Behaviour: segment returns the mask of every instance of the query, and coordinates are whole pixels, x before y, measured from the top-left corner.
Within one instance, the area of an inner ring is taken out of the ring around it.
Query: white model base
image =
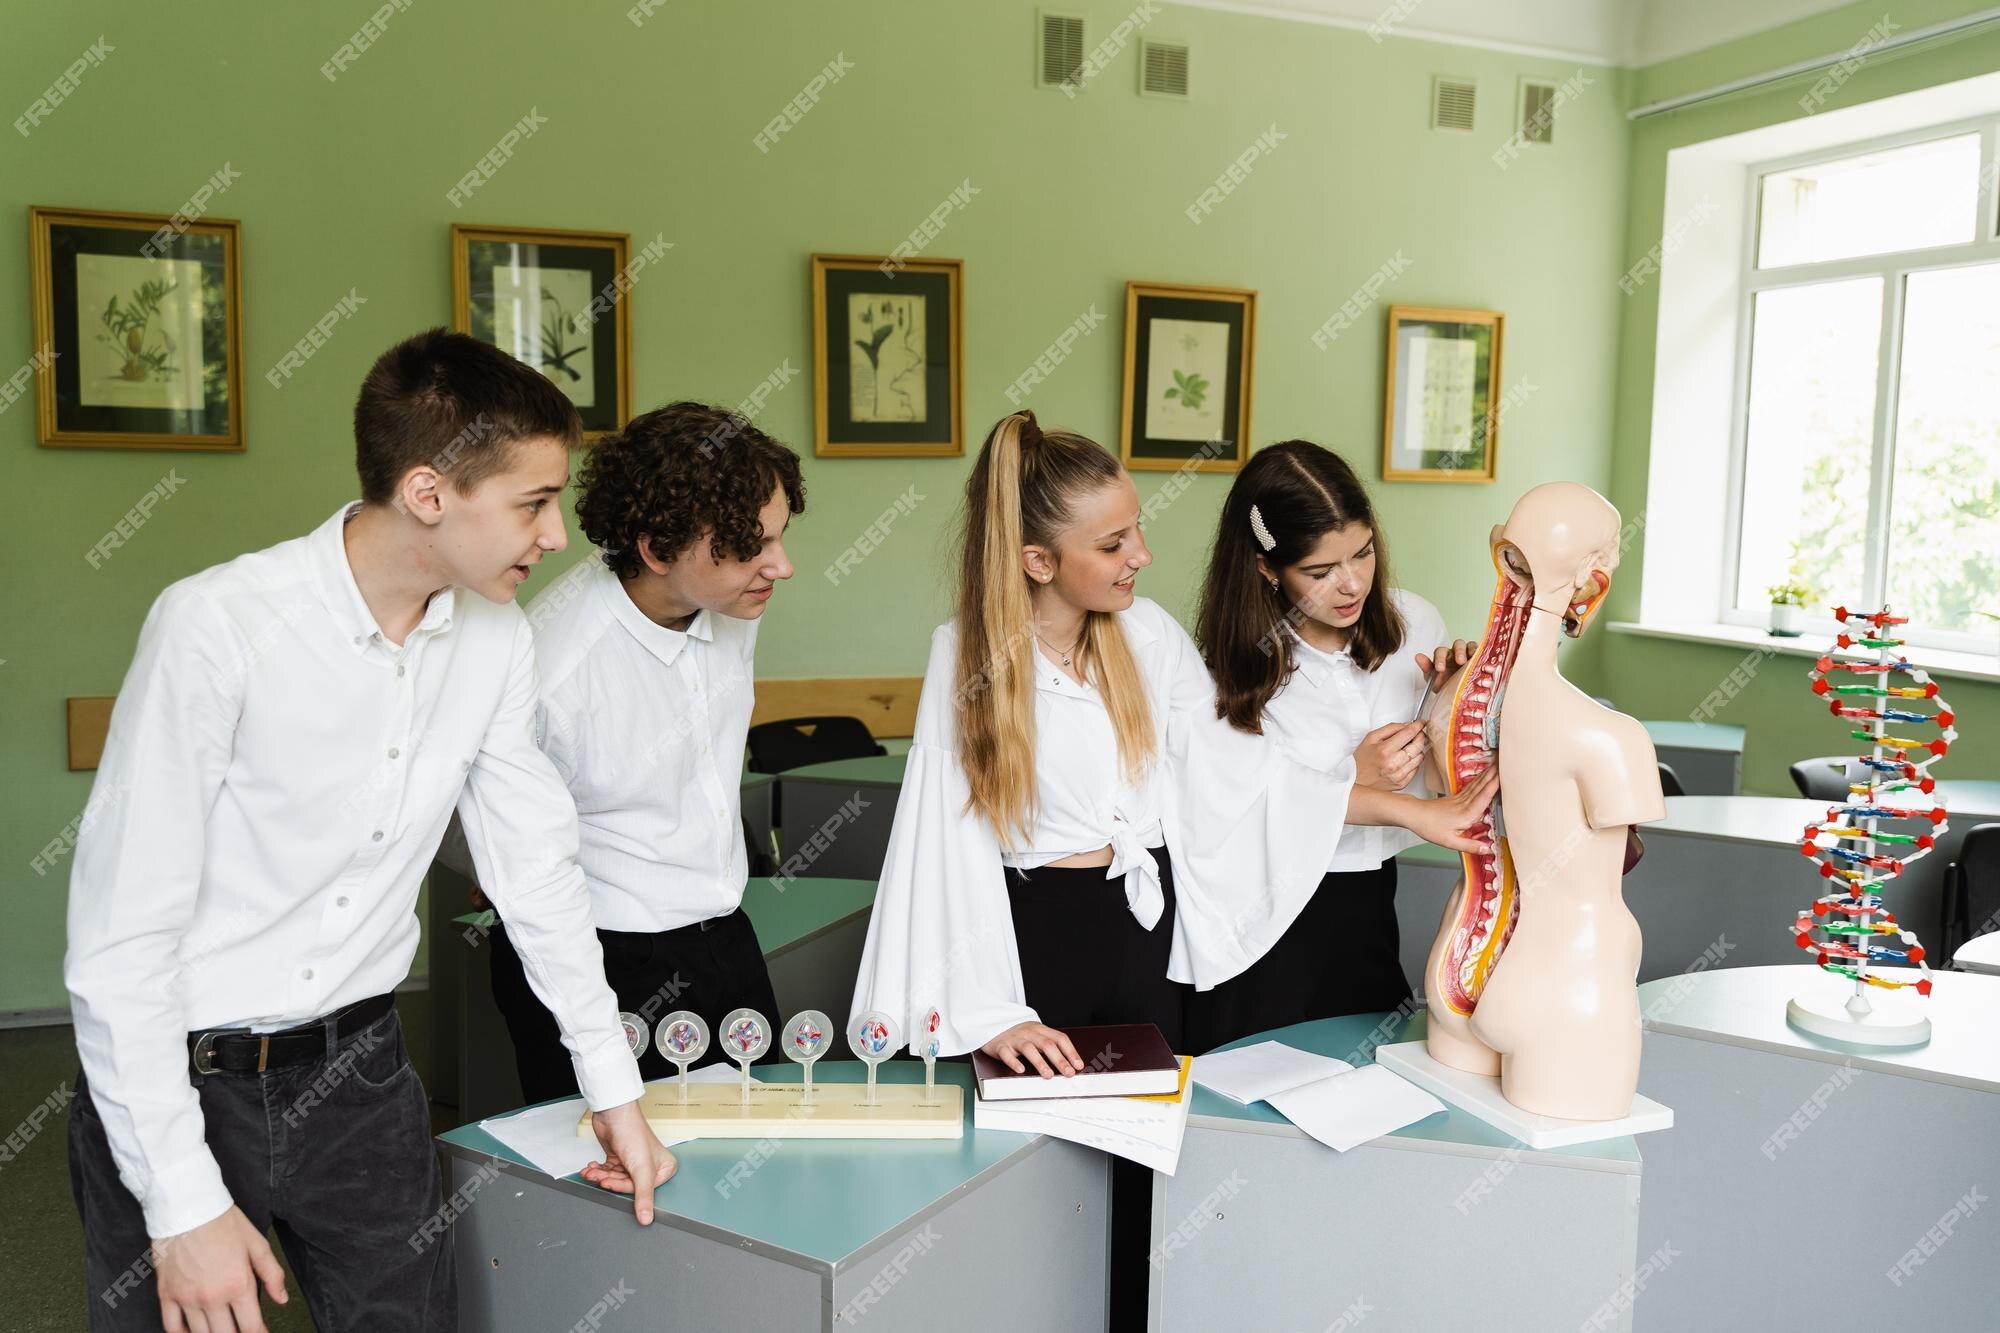
[[[1533,1150],[1558,1148],[1670,1128],[1673,1123],[1673,1110],[1641,1095],[1635,1095],[1630,1113],[1623,1117],[1599,1121],[1570,1120],[1528,1112],[1508,1101],[1501,1092],[1499,1077],[1457,1070],[1432,1058],[1423,1040],[1379,1047],[1375,1052],[1375,1060],[1437,1097],[1496,1128]]]
[[[1857,1011],[1850,985],[1836,988],[1831,987],[1789,1000],[1786,1017],[1791,1026],[1809,1035],[1850,1044],[1884,1048],[1905,1048],[1926,1044],[1931,1038],[1931,1022],[1921,1011],[1921,998],[1903,990],[1869,994],[1866,1009]]]
[[[680,1100],[680,1083],[673,1077],[647,1084],[639,1104],[651,1127],[671,1139],[752,1138],[946,1139],[963,1137],[963,1087],[941,1083],[927,1096],[923,1084],[879,1083],[872,1104],[865,1084],[816,1082],[811,1103],[805,1101],[799,1083],[758,1083],[750,1085],[747,1104],[738,1082],[688,1083],[686,1103]],[[594,1135],[588,1112],[579,1120],[578,1137]]]

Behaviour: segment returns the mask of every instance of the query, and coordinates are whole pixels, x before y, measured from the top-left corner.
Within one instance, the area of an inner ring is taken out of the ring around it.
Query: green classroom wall
[[[1685,718],[1740,667],[1755,674],[1713,714],[1715,721],[1746,726],[1745,791],[1793,796],[1787,769],[1797,758],[1845,751],[1845,733],[1806,692],[1808,661],[1785,655],[1758,662],[1746,647],[1677,641],[1612,632],[1596,635],[1589,678],[1623,710],[1643,718]],[[1849,50],[1886,17],[1897,32],[1912,31],[1986,7],[1966,0],[1866,0],[1715,49],[1636,71],[1632,105],[1640,106],[1813,56]],[[1819,76],[1807,76],[1768,89],[1635,122],[1630,141],[1630,210],[1624,252],[1636,260],[1663,238],[1667,154],[1677,148],[1798,118],[1800,100]],[[1646,506],[1659,283],[1639,284],[1621,312],[1611,497],[1629,517]],[[1826,104],[1828,111],[2000,70],[2000,26],[1860,64]],[[1993,730],[2000,708],[2000,684],[1942,676],[1964,740],[1938,770],[1939,777],[2000,778],[2000,735]],[[1606,620],[1637,620],[1639,608],[1637,568],[1618,580],[1599,615]],[[1808,631],[1829,640],[1835,625],[1827,616]],[[1841,590],[1828,590],[1829,601],[1843,600]]]
[[[969,452],[1009,404],[1005,388],[1091,306],[1105,319],[1025,401],[1044,418],[1116,443],[1126,279],[1250,286],[1260,292],[1253,442],[1306,436],[1343,451],[1368,478],[1379,475],[1383,325],[1376,307],[1322,351],[1310,338],[1384,264],[1402,263],[1380,300],[1504,310],[1506,383],[1523,391],[1503,426],[1497,486],[1376,485],[1399,582],[1439,602],[1456,634],[1477,634],[1492,584],[1484,533],[1525,487],[1563,477],[1606,489],[1630,514],[1643,509],[1652,299],[1622,297],[1616,278],[1657,239],[1665,150],[1780,117],[1795,94],[1770,94],[1631,128],[1623,112],[1636,101],[1850,43],[1883,9],[1872,4],[1639,72],[1585,66],[1586,89],[1562,114],[1559,146],[1495,166],[1520,77],[1570,80],[1575,63],[1164,4],[1145,33],[1191,44],[1194,94],[1186,103],[1138,97],[1135,42],[1074,99],[1032,85],[1033,4],[880,0],[872,4],[661,7],[636,28],[619,4],[590,12],[510,2],[468,11],[418,5],[393,12],[376,43],[333,83],[318,71],[376,6],[334,5],[279,11],[231,0],[194,23],[170,8],[81,3],[25,9],[0,45],[0,84],[24,104],[101,35],[113,51],[34,134],[1,148],[0,307],[0,368],[29,360],[27,206],[169,212],[226,163],[240,175],[212,211],[242,221],[248,451],[234,456],[37,449],[29,400],[0,413],[13,520],[9,525],[0,756],[0,1010],[59,1008],[67,856],[42,875],[30,863],[82,811],[91,776],[65,772],[63,698],[115,692],[147,606],[167,583],[312,527],[352,493],[348,415],[359,376],[384,345],[449,317],[448,227],[453,221],[625,231],[674,245],[631,294],[636,408],[680,396],[738,403],[782,366],[798,373],[770,397],[759,424],[811,453],[807,258],[813,251],[887,253],[962,183],[978,190],[926,252],[965,260],[965,412]],[[969,460],[807,460],[810,506],[788,542],[800,573],[772,604],[758,665],[765,677],[920,673],[929,629],[946,614],[949,526]],[[1624,639],[1599,632],[1572,650],[1571,675],[1641,716],[1683,716],[1742,653]],[[1227,477],[1200,477],[1153,522],[1142,592],[1185,615]],[[1808,707],[1761,681],[1723,720],[1760,719],[1747,774],[1754,788],[1782,790],[1784,756],[1824,748]],[[1842,96],[1874,96],[2000,64],[1991,37],[1865,69]],[[1482,112],[1471,135],[1428,129],[1429,83],[1437,73],[1477,79]],[[350,290],[366,301],[280,390],[262,374]],[[83,553],[170,470],[178,486],[133,540],[94,570]],[[547,120],[460,210],[445,193],[531,109]],[[841,56],[852,65],[796,126],[761,153],[751,140],[817,72]],[[1199,226],[1182,211],[1273,125],[1284,136]],[[920,498],[837,586],[824,571],[911,487]],[[1087,3],[1091,44],[1112,32],[1128,5]],[[1611,614],[1635,611],[1637,547]],[[583,551],[574,543],[523,591],[529,597]],[[1992,689],[1954,692],[1975,717]]]

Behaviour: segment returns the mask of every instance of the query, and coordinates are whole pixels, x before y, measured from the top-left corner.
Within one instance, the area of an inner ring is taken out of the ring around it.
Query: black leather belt
[[[189,1034],[188,1041],[192,1070],[198,1074],[233,1073],[262,1073],[268,1070],[317,1062],[326,1052],[326,1021],[322,1019],[277,1032],[256,1033],[241,1029],[204,1031]],[[333,1016],[338,1040],[368,1028],[394,1009],[394,994],[385,993],[347,1006]]]

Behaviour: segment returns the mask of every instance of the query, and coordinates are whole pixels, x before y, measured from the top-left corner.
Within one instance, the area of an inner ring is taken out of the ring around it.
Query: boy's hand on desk
[[[1018,1024],[993,1037],[981,1047],[984,1052],[1005,1064],[1016,1074],[1028,1072],[1023,1058],[1046,1080],[1060,1074],[1067,1077],[1083,1071],[1084,1065],[1068,1036],[1057,1029],[1032,1021]]]
[[[677,1169],[677,1158],[659,1141],[635,1101],[592,1113],[592,1127],[605,1153],[605,1161],[587,1164],[580,1174],[589,1183],[611,1191],[633,1195],[635,1216],[640,1225],[650,1225],[654,1215],[653,1190],[670,1179]]]

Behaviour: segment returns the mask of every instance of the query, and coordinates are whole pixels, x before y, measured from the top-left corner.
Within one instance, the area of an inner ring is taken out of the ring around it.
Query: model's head
[[[1237,477],[1225,500],[1202,593],[1196,634],[1217,683],[1219,714],[1244,730],[1261,731],[1262,710],[1288,677],[1295,660],[1292,638],[1310,622],[1346,647],[1357,668],[1371,671],[1402,643],[1405,626],[1386,594],[1389,578],[1384,538],[1365,488],[1354,470],[1335,453],[1304,440],[1291,440],[1256,451]]]
[[[364,504],[395,507],[425,529],[425,555],[440,583],[457,583],[493,601],[509,601],[543,554],[563,550],[567,540],[556,498],[568,481],[568,453],[581,443],[581,421],[567,397],[539,372],[501,350],[467,335],[434,328],[396,345],[381,355],[363,381],[354,412],[357,467]]]
[[[805,496],[798,456],[732,411],[691,402],[676,402],[634,418],[623,430],[597,443],[586,454],[579,478],[578,521],[585,535],[603,551],[606,564],[622,581],[656,580],[672,603],[748,620],[761,616],[776,584],[794,573],[782,542],[790,516],[803,512]]]
[[[1579,637],[1603,602],[1620,559],[1621,523],[1618,509],[1592,488],[1572,482],[1550,482],[1533,487],[1519,498],[1505,523],[1494,528],[1491,537],[1496,563],[1504,576],[1533,593],[1536,608],[1559,617],[1566,635]]]
[[[1142,681],[1115,614],[1133,604],[1137,572],[1153,559],[1140,532],[1137,491],[1116,458],[1094,442],[1070,431],[1043,431],[1030,411],[1005,416],[989,433],[966,484],[957,623],[959,636],[958,689],[961,758],[971,783],[972,805],[988,817],[1005,842],[1033,818],[1033,696],[1037,629],[1081,621],[1076,668],[1097,686],[1111,715],[1123,763],[1135,775],[1152,756],[1152,727]],[[1049,628],[1047,635],[1076,632]]]

